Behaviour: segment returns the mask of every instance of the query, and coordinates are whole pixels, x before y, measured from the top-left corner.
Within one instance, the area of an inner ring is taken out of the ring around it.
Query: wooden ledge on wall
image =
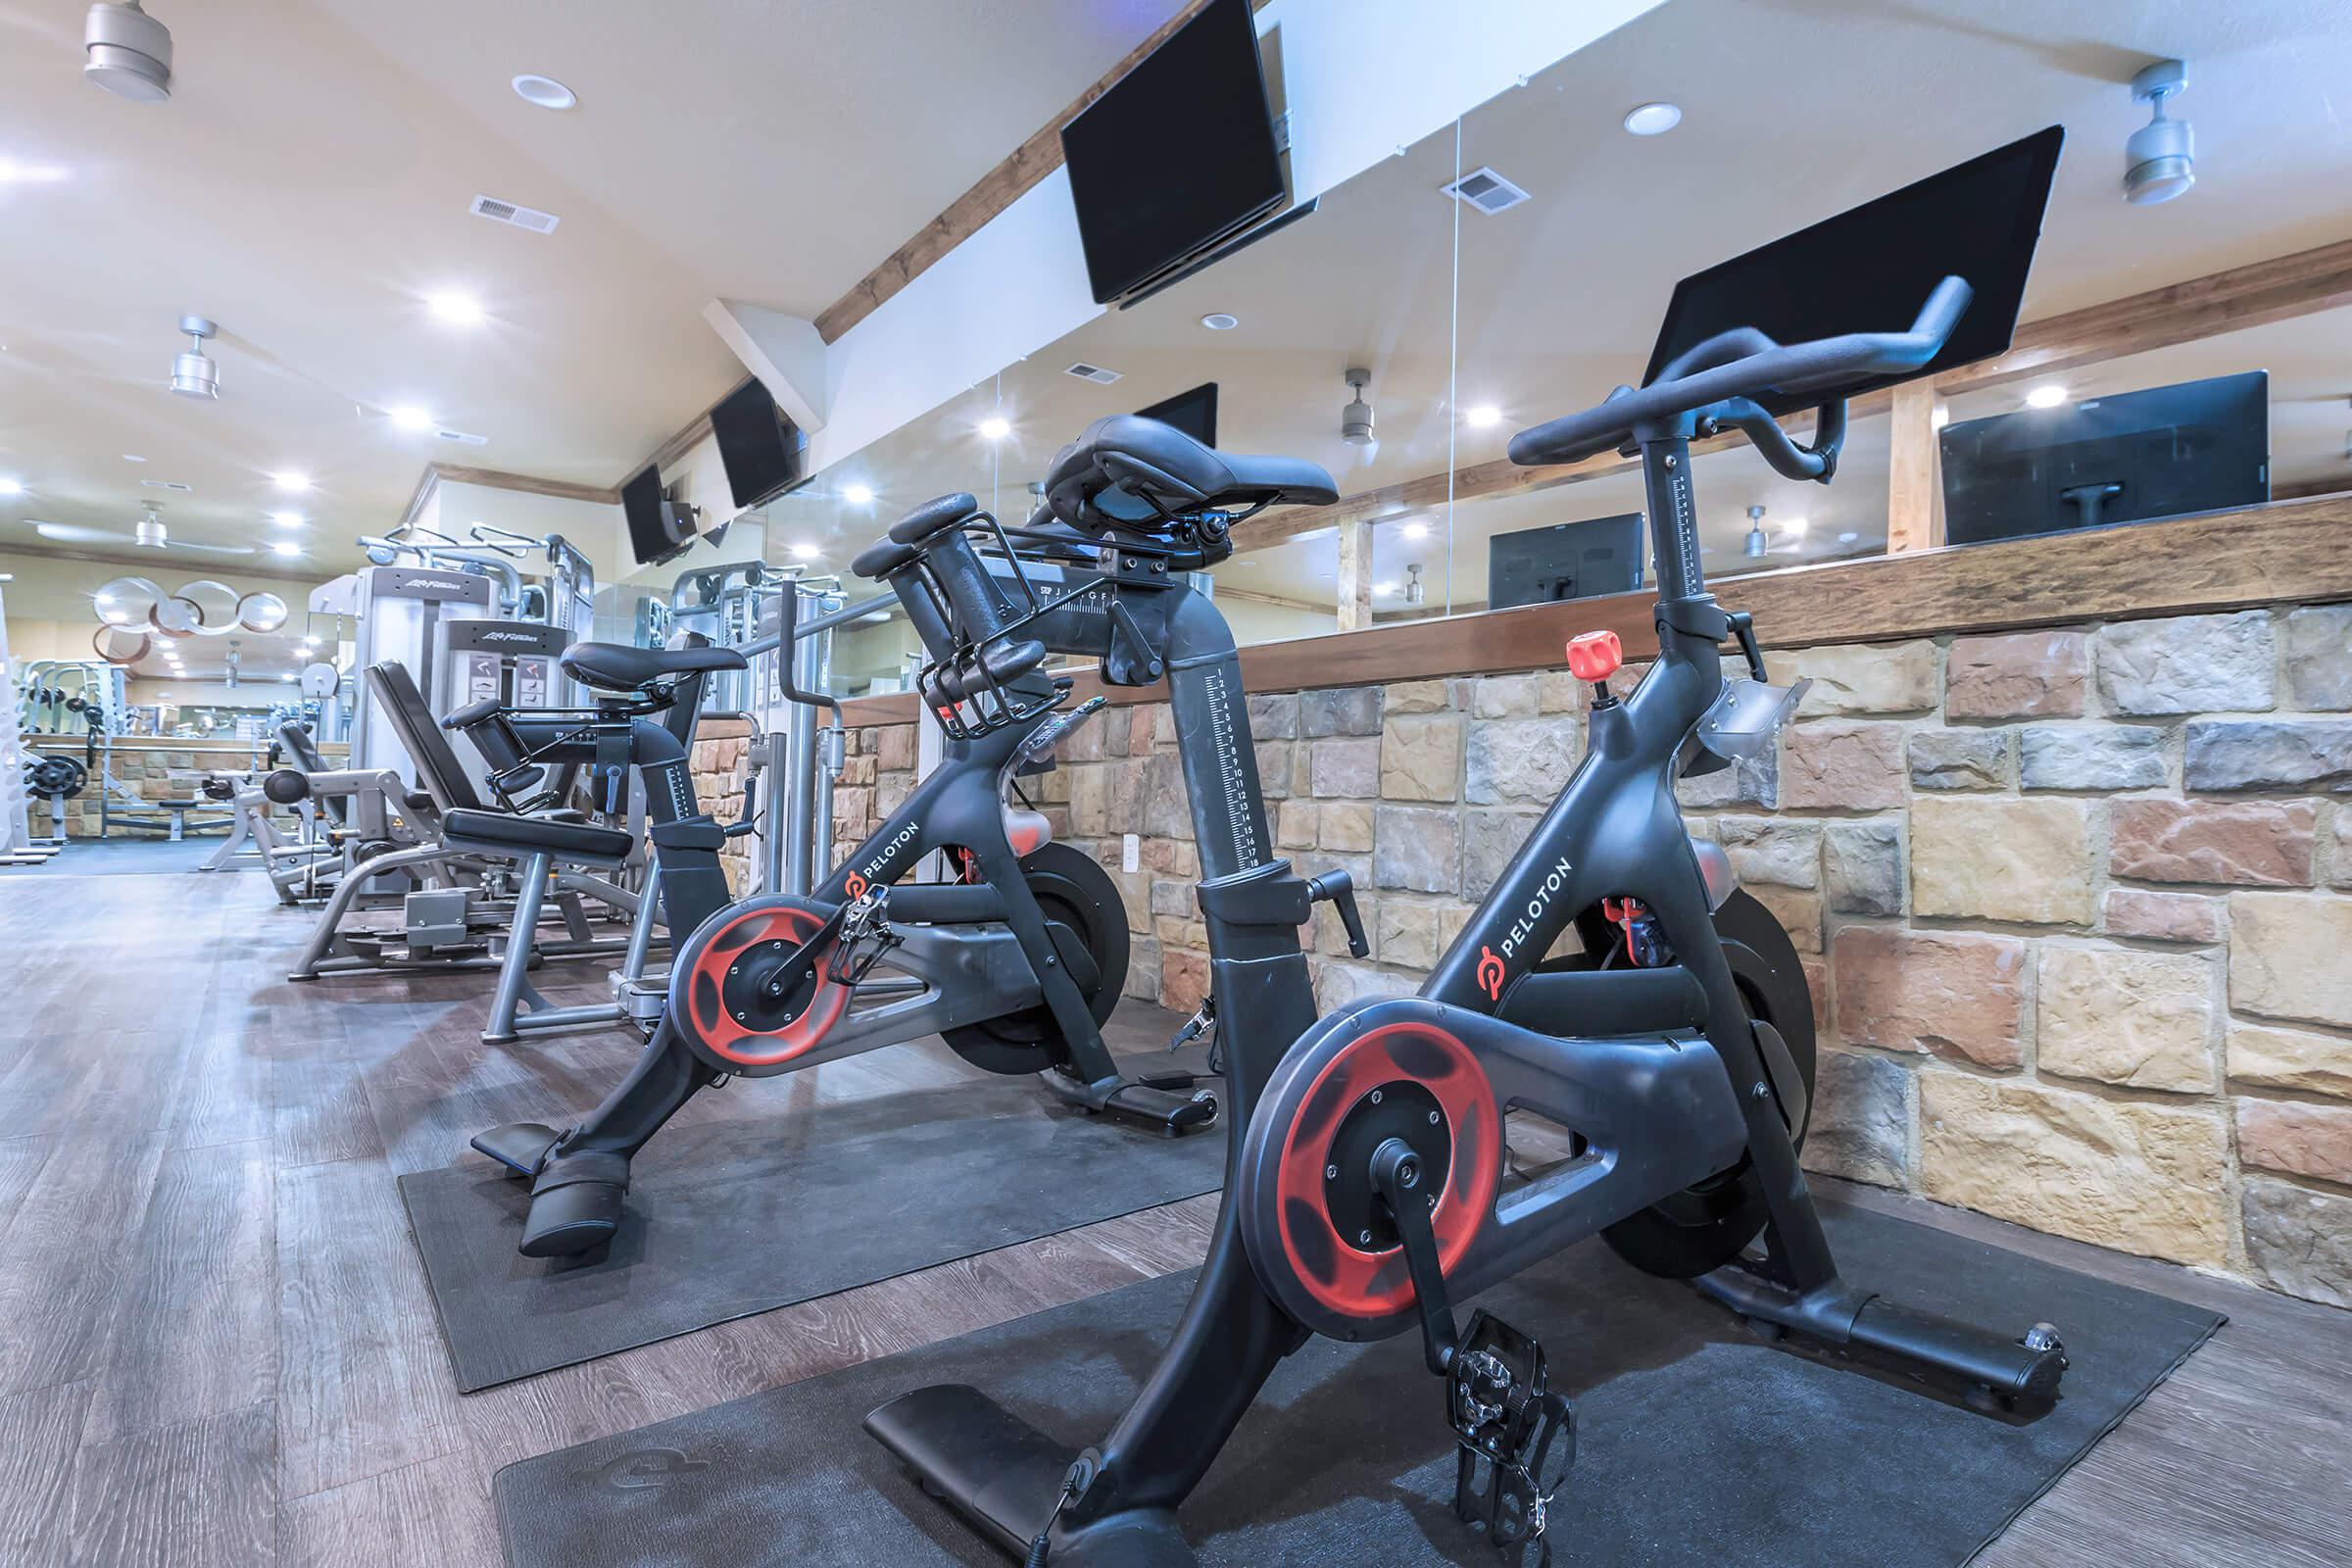
[[[1712,586],[1726,609],[1749,612],[1768,649],[1892,641],[1949,633],[1984,633],[2069,623],[2231,611],[2273,604],[2352,600],[2352,490],[2244,509],[1990,544],[1931,549],[1728,578]],[[1593,629],[1615,630],[1637,662],[1655,648],[1652,594],[1637,593],[1427,619],[1247,647],[1241,651],[1244,684],[1254,694],[1562,667],[1567,638]],[[913,694],[893,694],[846,702],[848,722],[868,725],[908,722],[920,715]],[[1165,687],[1106,688],[1088,669],[1077,671],[1075,701],[1102,691],[1115,704],[1164,700]]]

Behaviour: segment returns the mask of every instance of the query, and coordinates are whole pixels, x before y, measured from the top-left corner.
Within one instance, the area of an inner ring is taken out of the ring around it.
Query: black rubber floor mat
[[[1212,1191],[1221,1186],[1224,1137],[1219,1126],[1177,1139],[1065,1107],[1029,1076],[975,1075],[967,1084],[875,1096],[761,1119],[669,1132],[637,1161],[622,1229],[606,1250],[574,1260],[529,1260],[514,1250],[530,1192],[486,1160],[403,1176],[399,1181],[461,1389],[469,1392],[981,1252]]]
[[[1480,1302],[1540,1337],[1579,1417],[1579,1462],[1549,1510],[1554,1564],[1887,1568],[1964,1563],[2141,1400],[2222,1323],[2216,1314],[1873,1211],[1823,1205],[1847,1277],[1910,1301],[2020,1328],[2040,1317],[2059,1325],[2073,1361],[2060,1406],[2034,1424],[2012,1427],[1858,1373],[1763,1345],[1688,1288],[1642,1277],[1590,1243],[1488,1294]],[[1074,1446],[1098,1441],[1134,1396],[1190,1291],[1179,1274],[504,1468],[493,1484],[511,1568],[738,1568],[781,1564],[999,1564],[1004,1561],[928,1496],[859,1426],[869,1408],[920,1385],[968,1381]],[[1495,1551],[1451,1513],[1454,1457],[1437,1382],[1423,1367],[1417,1335],[1360,1348],[1315,1339],[1278,1372],[1183,1513],[1203,1564],[1232,1568],[1497,1564]]]

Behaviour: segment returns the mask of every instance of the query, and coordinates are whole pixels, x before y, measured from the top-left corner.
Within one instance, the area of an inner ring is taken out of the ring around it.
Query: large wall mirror
[[[2056,121],[2070,133],[2024,315],[2030,323],[2280,254],[2297,244],[2297,205],[2271,203],[2254,181],[2153,209],[2122,200],[2116,162],[2134,111],[2125,90],[2042,50],[1956,26],[1954,7],[1805,30],[1804,79],[1838,80],[1837,94],[1807,94],[1757,62],[1788,46],[1753,0],[1676,0],[1325,193],[1318,212],[1130,309],[1106,312],[852,457],[768,508],[769,560],[836,571],[905,510],[944,492],[968,489],[1008,524],[1025,516],[1053,454],[1090,421],[1215,383],[1218,445],[1311,459],[1332,470],[1344,500],[1336,510],[1271,512],[1245,524],[1209,585],[1245,645],[1625,589],[1649,580],[1638,473],[1603,460],[1570,472],[1512,468],[1504,449],[1515,430],[1590,404],[1642,373],[1672,287],[1681,276]],[[1991,507],[2002,536],[2084,520],[2015,480],[2021,452],[2043,477],[2069,464],[2121,466],[2140,516],[2340,488],[2350,482],[2340,372],[2352,313],[2338,310],[1939,395],[1911,441],[1933,450],[1938,509],[1946,480]],[[1897,421],[1885,396],[1859,405],[1834,486],[1780,479],[1742,442],[1700,450],[1701,544],[1710,577],[1782,570],[1887,552]],[[899,689],[916,648],[901,622],[888,617],[845,631],[836,648],[836,687],[847,695]],[[1964,78],[2003,60],[2017,78],[1992,106]],[[1681,104],[1679,124],[1648,135],[1667,115],[1630,116],[1648,97]],[[1911,63],[1901,81],[1870,65],[1891,50]],[[2250,391],[2204,384],[2267,370]],[[2252,451],[2216,488],[2213,470]]]

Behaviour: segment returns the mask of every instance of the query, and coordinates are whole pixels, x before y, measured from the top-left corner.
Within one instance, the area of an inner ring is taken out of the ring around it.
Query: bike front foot
[[[1111,1115],[1172,1138],[1204,1129],[1215,1121],[1219,1104],[1213,1091],[1194,1087],[1200,1080],[1190,1073],[1174,1073],[1137,1077],[1109,1076],[1089,1084],[1057,1069],[1041,1074],[1049,1089],[1064,1102],[1097,1113]]]
[[[629,1176],[629,1157],[619,1153],[590,1151],[564,1154],[560,1148],[547,1153],[533,1176],[532,1198],[517,1250],[522,1256],[540,1258],[566,1256],[589,1252],[608,1244],[620,1226]]]

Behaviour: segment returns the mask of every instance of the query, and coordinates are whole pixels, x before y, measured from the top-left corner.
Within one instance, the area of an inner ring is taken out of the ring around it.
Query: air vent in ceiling
[[[1083,362],[1078,362],[1066,367],[1065,374],[1104,385],[1113,383],[1122,378],[1123,373]]]
[[[487,445],[487,437],[475,434],[447,429],[441,429],[435,432],[438,438],[445,441],[471,446]]]
[[[1530,194],[1490,168],[1483,167],[1443,187],[1441,191],[1489,215],[1496,214],[1530,200]]]
[[[557,216],[477,194],[473,199],[469,210],[474,215],[543,234],[552,232],[561,220]]]
[[[182,493],[192,493],[193,485],[178,481],[167,481],[156,479],[144,479],[139,482],[144,486]]]

